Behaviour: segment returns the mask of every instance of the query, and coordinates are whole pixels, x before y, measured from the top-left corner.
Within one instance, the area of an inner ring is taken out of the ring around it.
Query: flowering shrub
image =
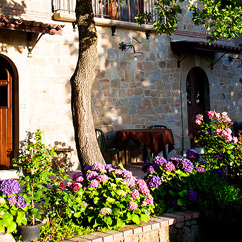
[[[73,215],[77,217],[83,216],[78,221],[84,225],[89,225],[95,228],[100,228],[104,230],[109,229],[118,229],[126,224],[133,223],[139,224],[141,220],[144,221],[148,221],[150,214],[153,210],[153,198],[150,193],[150,191],[145,181],[134,177],[131,172],[124,169],[121,164],[118,166],[114,166],[110,164],[106,165],[98,163],[85,167],[85,175],[81,173],[76,173],[73,177],[72,182],[68,182],[65,184],[60,184],[59,189],[62,190],[76,191],[77,193],[81,194],[85,209]]]
[[[153,163],[148,163],[144,164],[143,170],[148,173],[146,177],[147,183],[152,192],[154,197],[155,207],[155,213],[158,215],[168,211],[172,211],[173,209],[184,210],[196,203],[197,197],[196,191],[190,189],[187,181],[188,177],[189,177],[198,173],[205,172],[205,168],[196,166],[189,159],[185,158],[171,158],[168,162],[164,157],[157,156],[153,159]],[[199,157],[198,153],[194,151],[188,150],[187,156],[195,162]]]
[[[55,153],[53,148],[46,146],[43,142],[43,138],[44,132],[39,129],[34,133],[27,132],[27,136],[25,140],[21,142],[21,150],[20,154],[18,158],[14,160],[14,165],[24,172],[20,179],[20,184],[23,185],[24,191],[23,196],[30,205],[26,211],[26,216],[29,224],[35,224],[37,219],[41,220],[45,208],[44,204],[47,199],[47,192],[51,183],[52,183],[51,176],[55,176],[54,170],[52,168],[52,157]]]
[[[5,179],[7,180],[0,180],[0,232],[5,232],[6,229],[8,233],[15,232],[16,232],[17,225],[26,224],[27,222],[25,215],[27,204],[25,200],[22,195],[18,195],[18,194],[20,190],[20,185],[18,181],[10,179]]]
[[[233,136],[231,127],[233,123],[229,117],[226,112],[218,113],[210,110],[207,114],[210,122],[205,124],[203,115],[197,115],[195,123],[201,127],[200,135],[197,141],[200,145],[204,146],[206,155],[205,159],[209,167],[207,168],[215,169],[223,167],[228,167],[233,170],[234,174],[239,172],[241,170],[242,162],[242,140],[241,136],[237,137]]]

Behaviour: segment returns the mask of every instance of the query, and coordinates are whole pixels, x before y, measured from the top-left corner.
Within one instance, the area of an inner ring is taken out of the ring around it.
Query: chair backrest
[[[107,147],[104,133],[103,132],[101,129],[95,129],[95,131],[97,139],[100,149],[101,153],[103,154],[107,149]]]
[[[164,128],[167,129],[167,127],[163,125],[151,125],[153,126],[149,126],[148,129],[160,129]]]

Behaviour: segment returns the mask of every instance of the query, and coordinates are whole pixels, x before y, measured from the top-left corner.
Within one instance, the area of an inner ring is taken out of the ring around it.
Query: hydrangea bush
[[[64,183],[60,183],[59,188],[61,190],[71,190],[81,194],[85,209],[74,214],[83,225],[91,225],[94,229],[96,228],[104,230],[109,229],[117,229],[127,224],[133,223],[138,224],[142,221],[148,221],[153,210],[153,198],[145,181],[134,177],[131,172],[124,169],[122,165],[116,166],[109,164],[105,165],[98,163],[85,167],[85,174],[80,172],[75,174],[71,182]]]
[[[5,180],[0,180],[0,232],[4,232],[6,231],[10,233],[12,232],[16,232],[17,226],[23,224],[27,225],[27,220],[25,216],[26,208],[28,204],[26,202],[22,195],[19,195],[20,188],[20,184],[17,180],[7,179]]]
[[[207,163],[208,168],[213,169],[228,167],[233,174],[241,173],[242,163],[242,139],[240,134],[239,137],[233,136],[232,126],[234,124],[226,112],[220,113],[214,111],[210,111],[207,113],[209,120],[208,124],[204,122],[204,118],[202,114],[197,115],[195,123],[200,126],[200,134],[197,143],[204,147],[206,156],[204,158]]]
[[[163,157],[157,156],[153,159],[153,163],[144,163],[143,171],[148,173],[145,178],[147,181],[148,186],[151,190],[154,197],[155,207],[155,213],[158,215],[167,212],[171,211],[174,209],[180,210],[184,210],[196,204],[197,196],[196,191],[189,188],[188,179],[191,175],[194,175],[198,173],[205,172],[205,168],[204,167],[193,165],[198,162],[199,154],[196,152],[188,149],[187,154],[187,158],[172,158],[169,160],[167,160]]]

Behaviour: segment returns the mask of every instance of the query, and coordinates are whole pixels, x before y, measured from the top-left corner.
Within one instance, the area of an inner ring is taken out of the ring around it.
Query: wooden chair
[[[167,127],[163,125],[151,125],[153,126],[149,126],[148,129],[159,129],[163,128],[167,129]]]
[[[118,148],[114,147],[111,147],[107,146],[107,145],[104,133],[103,132],[101,129],[95,129],[95,131],[97,139],[102,155],[104,155],[105,152],[113,152],[113,151],[117,154],[117,158],[119,164],[120,163],[119,152]]]
[[[161,128],[167,129],[167,127],[163,125],[151,125],[153,126],[149,126],[148,129],[163,129]],[[166,160],[167,158],[167,153],[166,149],[161,152],[163,152],[163,156]],[[150,156],[150,161],[152,159],[154,155],[151,153]],[[147,150],[146,151],[147,153]]]

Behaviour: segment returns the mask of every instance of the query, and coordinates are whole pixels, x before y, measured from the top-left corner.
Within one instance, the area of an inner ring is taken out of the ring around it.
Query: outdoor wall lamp
[[[241,64],[236,67],[237,68],[238,68],[242,67],[242,59],[241,57],[236,57],[230,56],[229,55],[228,60],[231,64],[234,60],[240,60],[241,62]]]
[[[144,54],[140,52],[136,52],[135,49],[134,45],[130,44],[126,44],[122,42],[119,44],[119,49],[123,50],[121,51],[126,51],[130,49],[133,49],[133,53],[129,54],[129,57],[133,57],[135,61],[137,61],[137,57],[140,56],[141,56]]]

